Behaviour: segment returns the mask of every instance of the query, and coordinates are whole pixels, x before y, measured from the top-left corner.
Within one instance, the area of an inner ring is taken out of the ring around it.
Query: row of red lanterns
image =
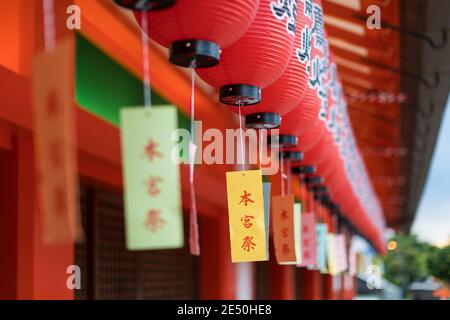
[[[371,186],[361,158],[358,152],[346,109],[346,104],[333,56],[329,49],[323,19],[322,4],[320,0],[303,1],[291,0],[237,0],[225,2],[221,0],[114,0],[119,3],[135,10],[136,19],[140,23],[145,15],[150,24],[146,32],[150,38],[170,50],[170,61],[179,66],[195,68],[198,75],[205,81],[220,91],[220,103],[230,105],[232,111],[245,115],[246,128],[280,128],[279,143],[287,155],[296,155],[292,160],[299,160],[298,151],[304,153],[304,159],[293,163],[293,172],[302,174],[315,172],[327,186],[327,197],[333,200],[358,229],[365,230],[368,238],[380,249],[384,247],[381,242],[382,222],[373,223],[373,218],[381,219],[381,208]]]

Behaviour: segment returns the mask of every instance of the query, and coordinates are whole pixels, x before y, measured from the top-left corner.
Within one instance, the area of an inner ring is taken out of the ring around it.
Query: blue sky
[[[449,242],[450,236],[450,110],[450,99],[448,99],[434,155],[432,161],[429,174],[412,229],[413,233],[418,235],[421,239],[429,241],[437,245],[443,245]]]

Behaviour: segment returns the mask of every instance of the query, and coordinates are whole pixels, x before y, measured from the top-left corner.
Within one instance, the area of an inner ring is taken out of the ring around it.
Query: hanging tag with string
[[[239,100],[240,145],[240,153],[241,171],[226,172],[228,209],[230,234],[231,252],[232,262],[266,261],[268,258],[264,205],[263,182],[261,170],[245,170],[245,160],[242,118],[240,110],[241,103]]]
[[[74,95],[75,53],[75,45],[73,33],[61,30],[59,42],[56,38],[55,0],[42,0],[44,50],[37,52],[33,60],[31,86],[33,101],[33,128],[34,148],[36,156],[37,193],[41,212],[42,239],[47,244],[70,243],[82,239],[82,232],[77,205],[78,177],[76,165],[76,140]]]
[[[142,52],[143,93],[144,107],[123,107],[120,112],[123,169],[124,173],[126,242],[127,250],[144,250],[181,248],[184,244],[183,218],[182,213],[179,162],[172,158],[172,150],[176,147],[176,142],[172,140],[172,135],[178,128],[178,109],[174,106],[152,106],[150,75],[150,47],[147,35],[148,24],[147,15],[142,14],[142,28],[141,34]],[[138,297],[142,298],[142,287],[138,287]],[[137,281],[143,276],[140,267]]]

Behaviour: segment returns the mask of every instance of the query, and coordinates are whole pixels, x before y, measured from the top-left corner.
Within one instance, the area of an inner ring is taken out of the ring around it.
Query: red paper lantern
[[[220,59],[220,51],[238,40],[249,28],[257,11],[259,0],[235,0],[231,1],[215,0],[177,0],[175,4],[166,10],[146,12],[148,20],[148,35],[155,41],[165,47],[170,47],[170,62],[185,67],[190,67],[194,61],[196,68],[210,67],[218,64]],[[142,21],[140,12],[134,12],[138,22]]]
[[[323,111],[327,106],[327,93],[325,83],[328,77],[328,46],[323,24],[323,13],[320,5],[314,4],[309,12],[311,24],[305,26],[302,33],[302,46],[297,52],[298,55],[306,65],[306,70],[308,74],[307,84],[305,88],[304,96],[298,106],[284,116],[283,117],[280,132],[286,135],[290,134],[298,136],[300,150],[305,152],[313,148],[320,140],[325,131],[325,125],[321,118],[323,118]],[[311,37],[304,36],[308,34]]]
[[[280,1],[270,0],[261,0],[255,19],[246,34],[238,41],[223,51],[221,61],[219,65],[211,68],[198,70],[199,76],[209,84],[220,89],[220,101],[225,104],[244,106],[259,103],[262,89],[267,87],[276,81],[284,72],[290,60],[294,44],[297,15],[297,5],[295,0]]]
[[[297,19],[295,39],[290,61],[285,71],[279,79],[269,86],[262,90],[262,98],[260,103],[255,105],[251,105],[241,109],[241,113],[246,116],[246,128],[270,128],[277,127],[281,121],[281,117],[296,107],[302,99],[308,80],[308,74],[306,70],[306,65],[302,59],[301,53],[303,44],[309,41],[309,31],[311,24],[311,19],[305,13],[304,2],[300,1],[297,8]],[[232,111],[239,112],[239,107],[232,107]]]
[[[175,0],[114,0],[114,2],[123,7],[133,10],[142,11],[159,10],[172,6],[175,2]]]

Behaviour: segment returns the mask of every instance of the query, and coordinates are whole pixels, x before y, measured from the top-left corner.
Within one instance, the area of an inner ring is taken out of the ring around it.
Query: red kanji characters
[[[304,225],[303,228],[303,232],[305,233],[309,233],[309,226],[308,225]]]
[[[242,244],[241,248],[248,252],[250,252],[250,250],[254,250],[256,246],[256,244],[252,241],[253,239],[253,237],[250,237],[248,236],[244,238],[243,246]]]
[[[159,195],[161,191],[157,184],[161,183],[163,181],[162,177],[150,177],[146,182],[147,189],[147,193],[151,196],[154,197]]]
[[[59,216],[63,216],[66,214],[67,210],[67,202],[66,195],[62,186],[59,185],[54,188],[53,198],[54,204],[54,209]]]
[[[284,222],[289,219],[288,214],[289,213],[285,210],[284,209],[281,213],[281,218],[283,222]]]
[[[57,96],[54,91],[48,96],[47,105],[47,115],[51,118],[55,117],[58,113],[58,105]]]
[[[303,253],[303,257],[306,261],[306,259],[310,259],[311,258],[311,254],[309,250],[305,250]]]
[[[144,153],[144,157],[147,157],[149,161],[153,162],[154,159],[158,157],[161,158],[162,158],[162,154],[157,150],[158,146],[158,144],[152,139],[151,138],[145,148]]]
[[[282,229],[282,234],[283,238],[287,238],[289,235],[289,228],[286,227]]]
[[[155,232],[163,228],[166,223],[166,221],[162,218],[161,218],[159,210],[152,209],[148,211],[147,216],[146,225],[148,229],[152,232]]]
[[[253,222],[252,224],[251,220],[254,219],[254,216],[248,215],[246,215],[241,218],[241,222],[243,222],[244,227],[248,229],[249,228],[253,226]]]
[[[288,255],[289,254],[291,250],[289,246],[289,244],[283,244],[282,251],[284,255]]]
[[[53,141],[50,146],[49,154],[50,156],[51,162],[54,168],[54,169],[58,169],[62,167],[63,163],[63,158],[62,160],[63,155],[62,152],[62,148],[58,141]]]
[[[244,193],[241,197],[240,195],[241,199],[241,201],[237,204],[241,204],[243,203],[246,207],[248,204],[248,202],[253,203],[255,202],[249,198],[252,194],[246,192],[248,191],[244,190]]]

